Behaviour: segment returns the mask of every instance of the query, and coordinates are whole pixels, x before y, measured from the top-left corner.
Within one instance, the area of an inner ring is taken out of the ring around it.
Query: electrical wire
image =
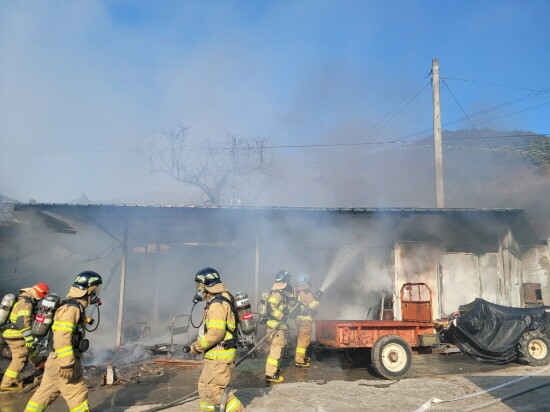
[[[424,83],[424,81],[430,74],[429,72],[422,80],[419,85],[415,87],[412,91],[406,94],[389,112],[385,114],[383,118],[377,123],[374,126],[371,130],[367,132],[367,136],[368,135],[374,131],[390,114],[392,112],[398,108],[405,99]]]
[[[480,125],[484,124],[498,120],[517,114],[530,110],[544,106],[548,104],[550,104],[550,101],[547,101],[538,105],[532,106],[528,108],[514,112],[495,118],[486,121],[480,122],[473,126],[475,126],[476,127]]]
[[[533,89],[532,89],[513,86],[501,84],[492,83],[480,81],[466,79],[458,78],[447,76],[440,76],[445,79],[456,80],[467,82],[477,83],[482,84],[500,87],[510,88],[529,91],[538,91]]]
[[[442,82],[452,97],[455,102],[469,122],[473,127],[475,131],[478,135],[483,141],[488,148],[490,148],[490,146],[486,140],[481,135],[479,131],[474,125],[472,121],[459,102],[444,79],[443,78]]]
[[[391,112],[397,109],[406,99],[410,95],[422,85],[424,81],[430,74],[429,72],[420,83],[420,84],[413,89],[413,90],[403,97],[399,103],[393,108],[367,133],[366,137],[373,137],[379,132],[394,118],[413,100],[430,84],[430,81],[424,85],[421,89],[416,92],[412,98],[411,98],[398,110],[388,119],[384,122],[385,119],[389,116]]]

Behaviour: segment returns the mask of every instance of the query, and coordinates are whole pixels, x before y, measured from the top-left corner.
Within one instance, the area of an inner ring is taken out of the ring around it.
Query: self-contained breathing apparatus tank
[[[46,297],[39,302],[36,308],[35,317],[31,327],[32,335],[37,338],[43,338],[48,332],[52,325],[55,312],[59,305],[60,299],[58,295],[54,293],[49,293]]]
[[[15,295],[11,294],[6,294],[2,299],[0,303],[0,326],[4,325],[8,318],[12,308],[15,302]]]
[[[259,313],[259,320],[260,324],[265,324],[267,321],[267,307],[269,298],[271,295],[271,291],[269,290],[264,290],[260,298],[260,303],[258,311]]]
[[[242,333],[246,335],[250,335],[254,333],[256,328],[253,319],[253,315],[251,311],[251,306],[249,298],[247,294],[243,292],[238,292],[234,297],[235,303],[235,307],[237,314],[238,318],[239,328]]]

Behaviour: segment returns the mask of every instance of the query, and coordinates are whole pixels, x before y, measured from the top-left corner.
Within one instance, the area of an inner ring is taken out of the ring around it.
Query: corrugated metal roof
[[[194,209],[242,210],[289,211],[309,211],[355,213],[381,213],[385,212],[400,213],[436,213],[459,212],[470,212],[513,213],[522,212],[524,209],[516,208],[392,208],[352,207],[311,207],[289,206],[242,206],[224,205],[220,206],[204,205],[162,204],[155,204],[151,205],[145,204],[80,204],[58,203],[17,203],[16,209],[26,208],[55,207],[94,207],[133,208],[171,208]]]

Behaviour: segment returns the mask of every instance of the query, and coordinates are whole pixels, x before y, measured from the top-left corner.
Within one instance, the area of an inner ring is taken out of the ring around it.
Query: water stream
[[[323,292],[332,285],[335,280],[357,259],[361,252],[363,252],[367,243],[365,238],[357,239],[342,246],[338,251],[332,263],[320,289]]]

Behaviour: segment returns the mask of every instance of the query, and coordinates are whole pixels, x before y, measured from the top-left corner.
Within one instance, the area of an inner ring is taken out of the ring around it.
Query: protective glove
[[[72,366],[65,367],[61,367],[59,371],[59,376],[63,379],[68,381],[69,380],[72,378],[74,371],[74,365],[70,365]]]
[[[323,294],[323,292],[321,291],[317,291],[314,295],[314,296],[316,300],[320,300],[322,298]]]
[[[191,346],[190,354],[193,355],[198,356],[196,355],[200,355],[200,351],[199,353],[195,348],[194,346],[195,345]]]
[[[28,335],[23,337],[25,341],[25,347],[28,348],[33,348],[35,344],[35,339],[32,335]]]

